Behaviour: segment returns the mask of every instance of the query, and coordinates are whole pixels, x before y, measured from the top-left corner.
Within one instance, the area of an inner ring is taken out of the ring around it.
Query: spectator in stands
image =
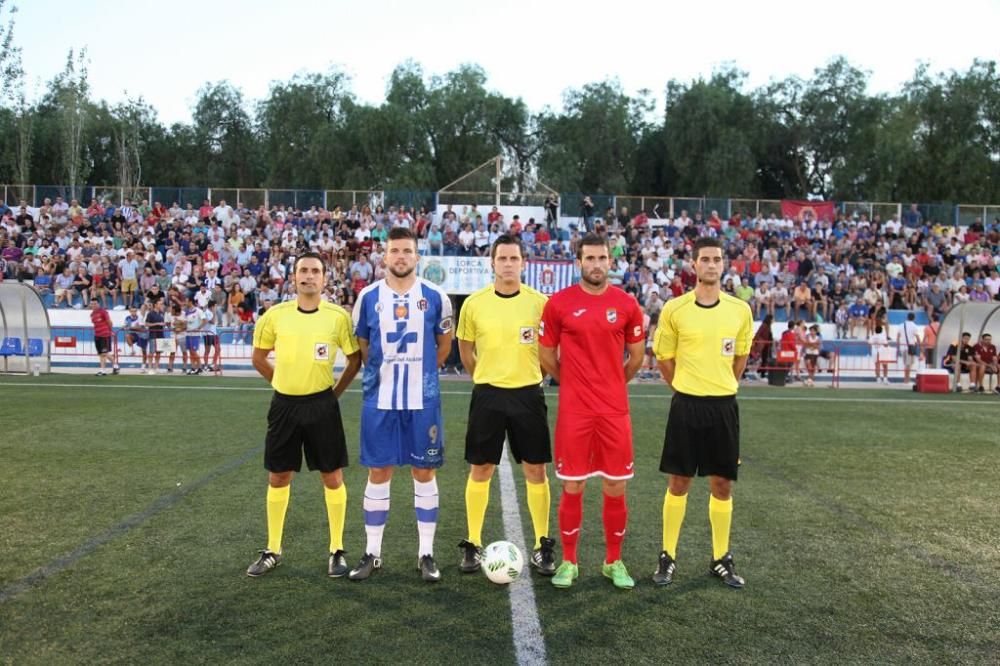
[[[815,321],[816,309],[816,305],[810,288],[805,280],[802,277],[794,289],[792,295],[793,307],[792,312],[794,317],[807,316],[811,321]],[[801,314],[804,309],[805,314]]]
[[[55,278],[55,288],[54,292],[55,296],[54,302],[54,306],[58,307],[63,303],[68,306],[72,305],[74,294],[74,288],[75,278],[69,266],[66,266],[60,275]]]
[[[77,270],[77,272],[73,279],[72,288],[74,298],[79,296],[81,305],[89,302],[91,297],[91,292],[92,280],[85,267],[81,265]]]
[[[870,320],[869,316],[870,310],[869,306],[865,302],[863,296],[857,296],[854,303],[849,306],[848,311],[849,320],[848,329],[848,337],[853,338],[859,337],[855,333],[856,328],[860,327],[864,330],[867,337]]]
[[[950,301],[947,293],[942,290],[940,282],[934,280],[924,297],[924,307],[929,318],[936,316],[940,319],[950,307]]]

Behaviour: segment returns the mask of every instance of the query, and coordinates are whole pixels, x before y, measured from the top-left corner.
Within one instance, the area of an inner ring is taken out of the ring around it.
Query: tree
[[[206,84],[200,88],[193,113],[193,129],[199,148],[197,163],[205,185],[231,187],[258,187],[262,185],[257,159],[259,145],[250,116],[246,108],[242,92],[227,81]]]
[[[90,170],[84,152],[84,132],[87,122],[89,107],[89,89],[86,48],[75,55],[73,49],[69,51],[64,69],[53,82],[53,92],[57,106],[61,141],[60,146],[62,173],[71,192],[84,183]]]
[[[345,121],[344,106],[352,102],[352,96],[348,89],[349,79],[343,72],[332,70],[324,74],[295,75],[289,82],[272,84],[267,97],[257,105],[257,119],[265,155],[266,182],[271,186],[320,188],[332,184],[345,169],[346,163],[343,159],[342,131]]]
[[[635,99],[626,95],[616,79],[585,85],[581,90],[570,90],[564,96],[564,111],[561,115],[550,111],[541,113],[537,120],[540,132],[541,149],[539,156],[540,177],[544,181],[563,190],[574,190],[590,193],[629,192],[635,180],[635,161],[643,136],[652,129],[646,118],[654,105],[645,90]]]

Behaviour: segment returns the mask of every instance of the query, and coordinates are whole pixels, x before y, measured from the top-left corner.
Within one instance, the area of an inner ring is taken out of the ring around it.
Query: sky
[[[664,86],[672,78],[686,83],[730,62],[746,73],[749,89],[795,74],[805,78],[838,54],[870,74],[870,92],[897,92],[922,61],[934,72],[967,69],[975,58],[1000,61],[1000,0],[954,0],[945,3],[916,0],[907,4],[856,0],[819,3],[783,0],[761,2],[701,0],[682,2],[615,0],[605,2],[425,0],[307,1],[301,0],[218,2],[210,0],[99,0],[71,5],[63,0],[18,0],[14,41],[21,46],[30,90],[40,93],[64,65],[69,48],[87,48],[92,96],[113,103],[140,95],[156,109],[162,123],[188,122],[201,84],[229,79],[251,102],[266,97],[271,82],[288,80],[297,73],[324,72],[335,66],[351,76],[351,89],[361,102],[381,104],[393,67],[410,58],[420,64],[427,75],[444,74],[467,62],[481,65],[488,75],[487,87],[510,97],[520,97],[532,112],[561,108],[564,91],[616,77],[629,95],[647,88],[662,102]]]

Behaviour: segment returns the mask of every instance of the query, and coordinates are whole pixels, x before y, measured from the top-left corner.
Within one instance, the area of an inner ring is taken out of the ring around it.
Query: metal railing
[[[348,210],[353,207],[404,206],[432,210],[445,203],[493,203],[471,195],[468,201],[460,201],[462,193],[408,190],[332,190],[310,189],[178,187],[148,186],[133,188],[109,186],[17,185],[0,185],[4,202],[13,207],[22,201],[32,207],[40,206],[45,200],[60,197],[68,204],[74,198],[85,208],[94,199],[119,205],[126,197],[136,204],[146,199],[150,205],[158,201],[169,207],[175,202],[184,208],[188,203],[197,208],[207,199],[214,205],[224,199],[231,205],[242,204],[248,208],[284,206],[288,208],[307,209],[313,206]],[[677,218],[684,209],[691,215],[698,211],[707,216],[714,210],[726,219],[737,213],[747,216],[780,214],[780,200],[764,199],[617,194],[590,194],[596,217],[603,217],[607,208],[613,208],[617,215],[624,206],[632,216],[643,210],[653,218]],[[922,220],[951,225],[967,226],[979,218],[985,225],[1000,217],[1000,204],[883,202],[842,201],[836,203],[838,211],[849,217],[865,215],[870,219],[878,215],[884,220],[893,218],[906,223],[912,204],[916,206]],[[560,215],[579,218],[585,193],[573,192],[560,194]],[[524,194],[517,200],[526,205],[542,205],[545,196]]]

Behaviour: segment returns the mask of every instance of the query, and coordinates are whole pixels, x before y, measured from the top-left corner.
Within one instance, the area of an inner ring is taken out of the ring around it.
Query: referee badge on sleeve
[[[722,341],[721,352],[722,356],[731,357],[735,355],[735,338],[723,338]]]
[[[314,349],[314,360],[319,361],[328,361],[330,356],[329,343],[316,343]]]

